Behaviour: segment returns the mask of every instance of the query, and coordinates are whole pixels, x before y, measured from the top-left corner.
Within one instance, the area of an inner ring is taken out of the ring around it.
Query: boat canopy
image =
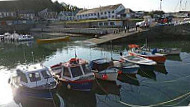
[[[30,71],[27,70],[27,69],[20,67],[16,70],[16,75],[13,76],[15,82],[16,80],[16,83],[21,84],[28,87],[36,87],[47,84],[49,82],[53,82],[54,80],[51,74],[50,73],[49,69],[45,67],[44,67],[40,69],[35,68],[37,69]],[[31,68],[29,67],[25,67],[27,68],[31,70]]]
[[[105,58],[101,59],[93,60],[90,65],[92,69],[92,70],[96,70],[101,71],[106,69],[111,66],[113,66],[113,62],[112,61]]]
[[[92,72],[91,71],[89,68],[87,61],[81,59],[73,58],[71,60],[63,64],[63,69],[62,67],[63,72],[62,76],[63,75],[64,77],[73,78],[79,77]]]
[[[140,46],[135,44],[129,44],[128,46],[130,49],[135,48],[140,48]]]

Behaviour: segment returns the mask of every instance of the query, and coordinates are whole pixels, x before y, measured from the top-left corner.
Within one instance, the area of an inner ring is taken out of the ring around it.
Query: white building
[[[2,10],[0,10],[0,18],[9,17],[16,17],[16,12],[12,11]]]
[[[118,14],[118,13],[122,11],[123,10],[125,10],[125,8],[122,4],[119,4],[115,5],[111,5],[97,8],[84,10],[79,11],[76,15],[76,19],[78,20],[85,19],[114,19],[122,17]]]

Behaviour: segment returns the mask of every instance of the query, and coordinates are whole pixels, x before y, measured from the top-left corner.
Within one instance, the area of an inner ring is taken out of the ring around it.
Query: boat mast
[[[160,0],[160,11],[162,11],[162,0]]]

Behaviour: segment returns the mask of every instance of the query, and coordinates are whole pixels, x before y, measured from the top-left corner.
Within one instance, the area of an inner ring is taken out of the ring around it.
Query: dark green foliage
[[[9,10],[13,11],[20,10],[34,10],[36,12],[40,11],[46,8],[48,8],[54,11],[61,12],[59,11],[65,10],[69,11],[73,11],[79,8],[75,7],[77,6],[68,5],[64,3],[61,4],[56,1],[57,2],[53,2],[50,0],[18,0],[16,1],[0,1],[0,10],[6,10],[10,11]]]

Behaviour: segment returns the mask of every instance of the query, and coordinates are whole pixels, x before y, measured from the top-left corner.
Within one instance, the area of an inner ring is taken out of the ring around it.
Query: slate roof
[[[110,5],[97,8],[90,9],[82,10],[77,13],[77,15],[86,14],[92,13],[96,13],[100,11],[105,11],[118,9],[117,8],[121,5],[123,4],[117,4],[115,5]]]

